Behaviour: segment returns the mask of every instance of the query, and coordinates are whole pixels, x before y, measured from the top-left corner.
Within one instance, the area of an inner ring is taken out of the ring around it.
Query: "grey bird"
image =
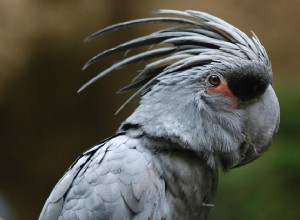
[[[121,108],[135,97],[140,96],[139,106],[135,110],[122,124],[115,135],[81,154],[56,185],[46,202],[39,218],[44,220],[57,219],[194,219],[206,220],[213,206],[218,184],[218,169],[227,170],[250,163],[267,150],[279,126],[279,104],[272,86],[272,67],[266,52],[256,36],[249,37],[237,28],[218,18],[206,13],[190,10],[183,11],[171,10],[157,10],[158,17],[145,18],[112,25],[96,32],[85,40],[89,41],[105,33],[132,26],[153,23],[166,23],[173,26],[136,38],[100,53],[87,62],[84,69],[105,57],[116,53],[131,50],[130,54],[101,72],[83,86],[80,91],[105,75],[128,64],[144,62],[144,66],[130,85],[120,90],[122,92],[137,90]],[[147,45],[152,46],[143,53],[133,49]]]

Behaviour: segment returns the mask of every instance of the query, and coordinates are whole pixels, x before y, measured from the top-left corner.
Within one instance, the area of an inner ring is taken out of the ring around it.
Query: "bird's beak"
[[[263,95],[256,101],[250,104],[245,107],[247,114],[246,137],[246,142],[244,146],[244,157],[240,163],[236,167],[242,166],[249,163],[257,158],[264,152],[268,149],[272,142],[273,136],[277,133],[279,125],[280,119],[280,109],[277,97],[271,85],[269,85],[267,89]]]

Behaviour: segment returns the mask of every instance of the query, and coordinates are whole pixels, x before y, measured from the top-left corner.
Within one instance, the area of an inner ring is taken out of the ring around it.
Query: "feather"
[[[185,35],[192,36],[196,34],[190,33],[188,34],[184,32],[172,32],[170,33],[165,33],[155,34],[155,33],[150,35],[141,37],[127,42],[119,45],[115,47],[98,54],[91,59],[87,61],[83,68],[83,70],[84,70],[91,65],[97,61],[105,57],[113,54],[119,52],[124,51],[130,49],[130,50],[136,47],[144,46],[147,45],[152,44],[152,45],[160,42],[171,37],[174,37],[187,36]]]
[[[82,91],[85,88],[91,84],[95,81],[104,76],[110,72],[121,67],[125,65],[143,60],[149,59],[155,57],[161,56],[165,54],[167,54],[176,49],[177,48],[173,48],[169,47],[170,48],[161,48],[149,51],[135,55],[116,63],[107,69],[101,72],[85,84],[78,90],[78,92]]]
[[[86,42],[91,40],[105,33],[128,27],[145,24],[156,23],[168,23],[176,26],[162,29],[145,36],[138,37],[101,52],[86,62],[83,68],[84,69],[107,56],[120,52],[129,51],[135,48],[148,45],[161,46],[165,47],[149,50],[145,52],[139,52],[118,62],[113,64],[108,68],[102,71],[82,86],[78,91],[79,92],[96,81],[100,78],[113,71],[128,64],[139,62],[145,62],[144,68],[134,77],[131,84],[119,90],[118,92],[126,92],[136,88],[138,90],[119,108],[118,112],[134,98],[143,94],[155,84],[159,78],[172,73],[176,75],[177,72],[205,66],[211,63],[233,61],[235,58],[249,60],[256,60],[270,66],[270,62],[265,50],[253,32],[251,38],[235,27],[221,19],[206,13],[191,10],[181,11],[179,10],[156,10],[153,13],[167,17],[160,17],[146,18],[129,21],[109,26],[94,33],[85,39]],[[157,59],[150,62],[149,59]]]
[[[190,20],[178,18],[160,17],[156,17],[158,18],[148,18],[140,19],[124,22],[109,26],[96,32],[92,34],[84,40],[84,42],[88,42],[105,33],[120,29],[120,28],[124,28],[137,25],[141,25],[149,23],[174,23],[183,24],[198,25],[198,23]]]

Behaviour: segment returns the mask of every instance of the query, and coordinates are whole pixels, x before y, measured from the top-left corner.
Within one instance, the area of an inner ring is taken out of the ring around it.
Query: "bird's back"
[[[171,152],[167,151],[156,154],[155,151],[149,150],[143,146],[145,137],[141,138],[137,138],[129,137],[127,134],[121,133],[83,153],[73,165],[69,169],[54,189],[47,201],[41,214],[39,219],[153,219],[183,219],[192,216],[200,220],[201,212],[204,217],[209,209],[206,205],[213,198],[210,198],[212,183],[211,175],[195,164],[200,162],[192,161],[196,158],[190,158],[187,152],[181,151]],[[190,160],[191,170],[187,172],[190,167],[185,161]],[[197,202],[197,207],[194,202]]]

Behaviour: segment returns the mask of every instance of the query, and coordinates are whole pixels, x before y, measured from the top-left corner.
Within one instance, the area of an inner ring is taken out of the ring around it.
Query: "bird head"
[[[116,69],[135,62],[145,62],[145,66],[129,86],[124,87],[120,92],[129,91],[133,89],[138,89],[121,108],[135,97],[140,95],[140,104],[131,116],[127,118],[120,128],[121,131],[132,131],[137,130],[144,135],[160,143],[152,148],[175,148],[189,150],[206,160],[208,165],[212,167],[221,166],[226,169],[247,164],[257,158],[268,149],[279,125],[279,104],[275,93],[272,87],[272,67],[265,50],[254,33],[251,38],[235,27],[220,19],[206,13],[195,11],[160,10],[155,12],[164,16],[134,20],[113,25],[96,32],[85,40],[89,41],[107,32],[135,25],[153,23],[163,23],[176,24],[170,28],[162,29],[151,34],[136,38],[100,53],[87,62],[84,69],[106,56],[119,52],[131,50],[137,47],[151,45],[150,50],[127,57],[101,72],[83,86],[80,91],[103,76]]]

